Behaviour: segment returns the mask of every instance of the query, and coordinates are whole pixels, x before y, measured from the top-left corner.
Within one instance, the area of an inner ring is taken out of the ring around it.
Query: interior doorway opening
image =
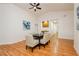
[[[54,33],[58,33],[58,22],[56,20],[52,20],[54,21],[51,21],[51,31]]]

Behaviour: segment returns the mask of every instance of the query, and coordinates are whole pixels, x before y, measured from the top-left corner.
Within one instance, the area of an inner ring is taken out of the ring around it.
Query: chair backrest
[[[26,34],[26,39],[27,45],[29,42],[29,44],[33,42],[33,38],[32,34],[28,34],[27,36]]]
[[[43,38],[45,39],[49,39],[49,33],[45,33]]]

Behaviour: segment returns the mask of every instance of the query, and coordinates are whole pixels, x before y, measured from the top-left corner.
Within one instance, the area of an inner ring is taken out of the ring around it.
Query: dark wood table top
[[[33,34],[33,37],[36,39],[42,39],[43,38],[43,34]]]

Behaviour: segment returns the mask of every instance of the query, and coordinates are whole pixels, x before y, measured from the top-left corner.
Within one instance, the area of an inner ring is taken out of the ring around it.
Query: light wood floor
[[[51,40],[49,44],[47,45],[46,45],[45,49],[42,45],[40,49],[38,48],[40,47],[36,47],[33,52],[32,54],[31,49],[28,48],[26,51],[25,45],[25,41],[22,41],[14,44],[8,45],[1,45],[0,48],[0,56],[77,56],[77,55],[73,47],[73,41],[71,40],[58,39],[53,37],[52,39],[51,37]]]

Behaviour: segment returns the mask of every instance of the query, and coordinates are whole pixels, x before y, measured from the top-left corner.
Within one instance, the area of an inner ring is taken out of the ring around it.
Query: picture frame
[[[44,28],[49,27],[49,21],[42,21],[42,27],[46,27]]]
[[[79,5],[77,8],[77,17],[79,20]]]
[[[76,27],[79,32],[79,5],[77,8],[77,15],[76,26]]]
[[[23,20],[23,26],[26,30],[30,30],[31,23],[29,21]]]

